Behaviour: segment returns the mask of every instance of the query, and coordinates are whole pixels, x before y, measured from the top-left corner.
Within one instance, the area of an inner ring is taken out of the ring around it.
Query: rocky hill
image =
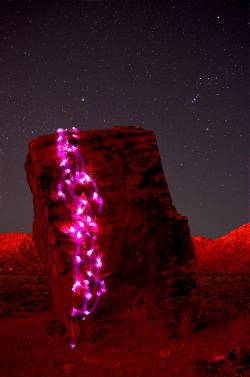
[[[25,233],[5,233],[0,235],[0,269],[1,273],[18,270],[19,275],[23,270],[23,274],[28,271],[31,273],[32,271],[36,274],[43,271],[44,269],[39,259],[33,242],[32,235]]]
[[[245,273],[250,271],[250,222],[236,229],[225,235],[214,240],[199,236],[193,237],[193,241],[197,255],[198,267],[201,270],[205,270],[214,272],[229,273],[240,272]]]
[[[48,281],[48,273],[39,260],[31,234],[21,233],[6,233],[0,235],[0,315],[16,315],[23,312],[42,311],[50,308],[50,297]]]

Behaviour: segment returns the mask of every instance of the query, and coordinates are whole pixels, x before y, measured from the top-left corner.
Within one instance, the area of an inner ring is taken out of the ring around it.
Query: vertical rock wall
[[[99,221],[100,226],[99,247],[105,255],[103,272],[108,292],[102,296],[97,309],[81,326],[84,334],[99,337],[104,336],[106,331],[113,332],[115,337],[119,336],[155,334],[159,331],[164,336],[187,333],[193,329],[199,319],[201,304],[201,291],[197,274],[195,257],[187,218],[178,214],[172,203],[168,187],[164,175],[156,140],[153,132],[134,126],[127,127],[114,127],[110,129],[79,132],[79,148],[86,162],[86,168],[97,184],[104,203],[104,209]],[[25,165],[28,182],[32,191],[34,208],[33,237],[41,259],[50,270],[50,282],[53,294],[54,310],[65,323],[68,329],[73,325],[70,316],[72,305],[72,278],[71,271],[72,263],[71,258],[74,245],[60,230],[63,224],[69,220],[64,203],[52,200],[60,175],[56,153],[56,134],[34,138],[31,142]],[[81,325],[74,323],[78,330]]]

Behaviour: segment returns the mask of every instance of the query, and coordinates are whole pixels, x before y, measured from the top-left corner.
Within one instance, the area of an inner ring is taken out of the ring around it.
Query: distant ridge
[[[37,253],[31,234],[25,233],[2,233],[0,236],[0,273],[8,273],[12,271],[18,270],[19,273],[23,271],[25,274],[25,271],[34,271],[35,274],[44,270]]]
[[[197,258],[198,269],[205,271],[205,270],[217,272],[241,272],[243,273],[250,272],[250,223],[247,223],[225,235],[214,240],[201,236],[196,236],[192,238]],[[42,270],[43,268],[36,251],[31,234],[18,232],[16,233],[4,233],[0,234],[0,272],[6,271],[10,271],[15,268],[20,269]]]
[[[0,250],[11,250],[9,249],[15,250],[19,250],[20,246],[23,242],[33,243],[32,235],[27,233],[15,232],[17,233],[0,233]]]
[[[250,272],[250,223],[247,223],[225,235],[214,240],[199,236],[193,237],[193,241],[195,248],[199,269],[220,272]]]

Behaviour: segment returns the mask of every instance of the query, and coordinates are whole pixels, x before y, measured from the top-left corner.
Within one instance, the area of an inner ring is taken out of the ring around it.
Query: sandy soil
[[[217,253],[219,247],[227,251],[219,253],[219,258],[211,253],[210,241],[203,239],[198,241],[202,248],[198,253],[198,262],[204,294],[204,310],[200,327],[193,335],[185,338],[163,341],[137,339],[133,337],[124,337],[123,342],[107,337],[101,342],[90,344],[84,341],[72,351],[57,325],[53,325],[53,314],[49,312],[16,314],[10,313],[2,317],[0,323],[1,344],[0,349],[0,377],[61,377],[65,376],[80,377],[208,377],[216,376],[221,377],[250,376],[250,268],[245,268],[243,272],[233,261],[240,258],[245,267],[250,255],[242,249],[238,248],[238,254],[233,260],[235,250],[231,249],[231,253],[228,245],[232,245],[232,234],[230,239],[225,237],[216,244]],[[234,233],[233,237],[240,240],[239,233]],[[223,257],[225,264],[229,267],[223,269]],[[231,355],[231,360],[229,360],[229,352],[234,351]],[[239,249],[243,252],[241,257]]]
[[[211,305],[211,300],[207,300],[207,307],[204,313],[204,326],[191,337],[160,342],[144,342],[134,339],[125,339],[122,343],[106,338],[104,342],[93,344],[82,343],[75,350],[70,350],[65,341],[65,336],[61,335],[58,328],[51,325],[52,313],[30,313],[2,318],[0,323],[1,341],[0,355],[1,371],[1,377],[55,377],[59,376],[110,377],[177,376],[181,377],[236,376],[250,376],[250,356],[248,365],[247,357],[250,350],[250,316],[246,311],[243,315],[240,302],[237,310],[236,297],[230,297],[234,304],[230,306],[221,305],[230,299],[223,283],[220,291],[217,286],[215,305]],[[211,360],[217,356],[224,356],[236,347],[240,347],[238,359],[233,361],[228,360],[216,363],[212,368]],[[207,299],[213,296],[211,280],[205,286],[210,288],[210,294],[207,290]],[[244,301],[249,301],[247,296]],[[219,364],[224,364],[221,369]]]

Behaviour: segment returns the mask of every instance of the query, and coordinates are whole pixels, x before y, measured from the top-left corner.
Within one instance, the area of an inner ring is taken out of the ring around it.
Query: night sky
[[[156,133],[164,169],[174,204],[181,214],[188,216],[192,233],[215,238],[249,221],[250,142],[249,91],[249,10],[247,1],[207,1],[203,0],[161,1],[82,1],[78,0],[56,1],[3,1],[0,6],[0,125],[1,129],[0,158],[0,232],[31,232],[33,213],[32,198],[23,166],[27,152],[28,143],[33,137],[54,132],[58,128],[102,129],[118,125],[140,125]]]

